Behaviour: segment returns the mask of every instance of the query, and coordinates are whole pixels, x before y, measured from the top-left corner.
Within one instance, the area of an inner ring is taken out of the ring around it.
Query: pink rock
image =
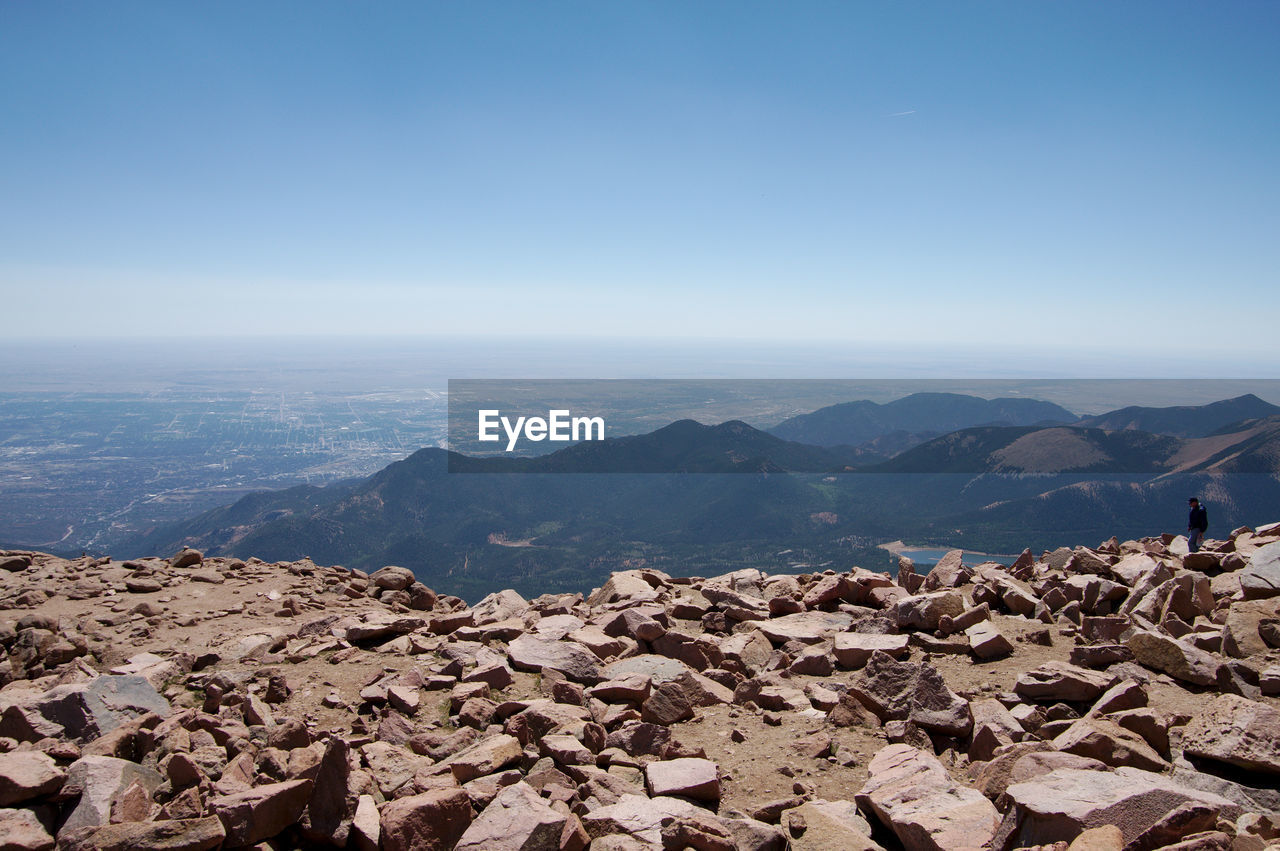
[[[17,851],[52,851],[55,846],[54,839],[32,810],[24,809],[0,809],[0,847]]]
[[[308,780],[295,780],[255,787],[245,792],[211,798],[209,807],[220,820],[226,831],[226,846],[230,848],[252,845],[274,836],[299,819],[309,799],[314,784]]]
[[[976,790],[955,783],[940,762],[933,755],[904,744],[893,744],[880,750],[868,765],[870,776],[857,796],[859,802],[872,810],[906,847],[926,851],[974,851],[988,847],[1000,823],[1000,817],[993,804]]]
[[[1049,662],[1023,674],[1017,679],[1014,689],[1018,695],[1029,700],[1082,702],[1095,700],[1118,679],[1111,675],[1059,662]]]
[[[833,653],[837,662],[844,667],[854,669],[859,668],[866,664],[872,653],[878,650],[887,653],[897,659],[903,658],[909,651],[908,644],[910,638],[906,635],[885,635],[842,632],[835,635]]]
[[[57,791],[63,784],[66,775],[47,754],[36,751],[20,751],[0,754],[0,807],[8,807]]]
[[[472,821],[470,797],[462,787],[434,790],[388,802],[382,809],[380,823],[382,846],[385,851],[449,851],[457,845]]]
[[[1228,763],[1242,768],[1274,774],[1280,773],[1280,712],[1267,704],[1228,694],[1215,697],[1182,731],[1182,746],[1185,752],[1191,755]]]
[[[464,832],[456,847],[456,851],[560,851],[560,838],[568,819],[567,814],[554,811],[528,783],[519,782],[501,790]]]
[[[1238,804],[1214,794],[1185,787],[1162,775],[1124,766],[1114,772],[1058,769],[1034,780],[1010,785],[1006,792],[1016,808],[1012,815],[1016,823],[1015,840],[1023,846],[1073,840],[1081,831],[1112,824],[1120,829],[1127,844],[1178,806],[1191,801],[1217,807],[1223,817],[1233,820],[1243,811]]]
[[[646,786],[652,796],[673,795],[708,801],[719,801],[721,792],[717,765],[710,760],[697,758],[683,758],[672,760],[652,762],[645,767]]]

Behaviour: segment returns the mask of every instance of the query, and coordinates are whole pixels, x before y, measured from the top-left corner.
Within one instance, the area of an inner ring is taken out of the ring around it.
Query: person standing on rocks
[[[1197,552],[1207,529],[1207,511],[1199,502],[1197,498],[1193,497],[1189,499],[1188,540],[1190,553]]]

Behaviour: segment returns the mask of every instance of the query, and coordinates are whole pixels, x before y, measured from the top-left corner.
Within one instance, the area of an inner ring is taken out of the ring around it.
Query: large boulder
[[[1280,596],[1280,540],[1263,546],[1253,551],[1249,558],[1249,566],[1240,573],[1240,585],[1246,599],[1259,599]]]
[[[1048,702],[1060,701],[1075,702],[1089,702],[1094,700],[1115,683],[1116,679],[1113,675],[1102,673],[1060,662],[1048,662],[1019,676],[1015,683],[1014,691],[1024,699]]]
[[[1076,721],[1053,740],[1053,746],[1060,751],[1099,760],[1110,766],[1129,766],[1159,773],[1167,768],[1167,764],[1145,739],[1109,720],[1101,718],[1084,718]]]
[[[46,719],[61,726],[68,737],[87,742],[109,733],[125,722],[152,713],[165,717],[170,713],[170,705],[143,676],[132,675],[102,675],[89,682],[55,686],[33,703],[33,708]]]
[[[576,642],[541,638],[530,635],[524,635],[509,643],[508,652],[512,665],[518,669],[537,672],[544,668],[549,668],[560,672],[573,681],[589,684],[594,684],[601,681],[599,658],[586,647]]]
[[[796,613],[758,622],[756,627],[773,642],[780,643],[795,640],[808,644],[818,643],[836,633],[841,633],[848,629],[852,622],[852,616],[842,612],[809,611]]]
[[[0,808],[0,847],[8,851],[52,851],[55,847],[54,837],[33,810]],[[0,557],[0,568],[2,568],[4,559]]]
[[[456,847],[456,851],[560,851],[560,841],[568,816],[551,808],[535,789],[524,782],[518,782],[502,789],[466,829]]]
[[[1193,756],[1228,763],[1245,769],[1273,774],[1280,773],[1280,712],[1266,704],[1230,694],[1217,696],[1183,729],[1181,742],[1184,752]]]
[[[840,849],[844,851],[883,851],[882,847],[873,841],[871,826],[859,812],[855,803],[847,800],[829,800],[815,799],[783,812],[782,820],[793,838],[790,846],[793,851],[821,851],[825,849]]]
[[[312,788],[312,781],[303,779],[257,786],[240,793],[214,797],[209,802],[208,807],[221,821],[226,833],[225,848],[236,848],[254,845],[279,833],[299,819],[308,801]]]
[[[1190,644],[1153,631],[1136,630],[1125,642],[1137,661],[1146,667],[1161,671],[1177,679],[1199,686],[1211,686],[1218,683],[1222,664],[1216,656]]]
[[[136,783],[146,790],[149,798],[163,780],[155,770],[127,760],[112,757],[89,755],[76,760],[68,769],[67,780],[62,792],[66,797],[78,796],[78,800],[65,819],[63,830],[108,824],[111,818],[113,804]]]
[[[1243,811],[1237,804],[1220,796],[1183,786],[1163,775],[1129,767],[1122,767],[1113,772],[1060,768],[1033,780],[1011,784],[1005,792],[1014,807],[1011,815],[1017,847],[1073,840],[1084,830],[1109,825],[1118,826],[1127,844],[1158,822],[1168,813],[1184,803],[1197,802],[1218,808],[1223,817],[1233,820]]]
[[[706,811],[689,802],[678,798],[663,796],[650,798],[642,795],[624,794],[613,804],[591,810],[582,819],[583,825],[593,839],[614,834],[623,834],[633,837],[647,847],[662,848],[662,828],[664,820],[699,816]]]
[[[420,794],[397,799],[386,804],[381,811],[380,828],[382,847],[385,851],[451,851],[459,842],[472,821],[470,797],[461,787],[433,790]]]
[[[1263,622],[1274,620],[1280,612],[1279,600],[1252,600],[1235,602],[1228,609],[1222,635],[1222,651],[1228,655],[1239,658],[1265,654],[1270,648],[1261,635],[1260,628]]]
[[[650,762],[645,768],[646,787],[652,796],[672,795],[713,802],[719,801],[721,793],[718,768],[714,762],[700,758],[680,758],[671,760]]]
[[[898,662],[886,653],[877,651],[872,654],[860,677],[850,685],[849,691],[881,720],[909,720],[926,729],[946,735],[965,736],[972,728],[972,718],[968,702],[949,690],[938,671],[927,663]]]
[[[954,618],[962,614],[965,609],[965,598],[957,591],[940,591],[932,593],[919,595],[899,599],[892,607],[891,614],[899,629],[914,629],[933,631],[938,629],[940,620],[944,615]]]
[[[959,851],[988,848],[1000,823],[1000,817],[993,804],[977,790],[957,784],[934,755],[905,744],[891,744],[879,751],[869,764],[869,777],[857,796],[859,803],[874,812],[883,824],[890,829],[907,848],[925,851]]]
[[[528,603],[517,591],[506,589],[489,594],[472,608],[474,625],[483,626],[514,618],[523,612],[528,608]]]
[[[20,751],[0,754],[0,807],[10,807],[57,791],[62,787],[66,775],[47,754],[37,751]]]
[[[851,632],[843,632],[835,635],[833,653],[836,660],[841,666],[854,669],[859,668],[866,664],[873,652],[880,651],[900,659],[909,652],[909,635],[870,634]]]
[[[226,831],[218,816],[210,816],[201,818],[136,821],[74,829],[63,828],[58,835],[58,847],[64,851],[205,851],[221,847],[226,839]]]

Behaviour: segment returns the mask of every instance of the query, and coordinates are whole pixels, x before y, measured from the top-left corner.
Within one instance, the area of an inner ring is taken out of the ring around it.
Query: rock
[[[1192,645],[1152,631],[1136,630],[1124,643],[1133,653],[1136,660],[1146,667],[1161,671],[1185,682],[1202,686],[1215,685],[1218,681],[1221,664],[1215,656]]]
[[[540,738],[538,742],[538,748],[541,755],[550,757],[560,766],[595,764],[594,754],[577,739],[571,735],[547,735]]]
[[[1114,676],[1059,662],[1048,662],[1020,676],[1015,683],[1014,691],[1024,699],[1046,702],[1058,701],[1077,702],[1093,701],[1116,682]]]
[[[1010,785],[1031,780],[1047,774],[1059,768],[1106,771],[1108,767],[1096,760],[1052,750],[1048,743],[1041,741],[1025,741],[998,748],[991,760],[985,763],[976,763],[971,766],[970,774],[976,786],[984,795],[993,800],[1000,799]]]
[[[1227,611],[1222,634],[1222,652],[1239,659],[1266,653],[1269,647],[1261,635],[1260,626],[1265,622],[1275,619],[1278,613],[1276,601],[1235,601]]]
[[[349,835],[348,846],[356,851],[377,851],[381,843],[381,832],[380,817],[375,800],[372,795],[365,794],[359,797],[356,812]]]
[[[932,632],[938,629],[940,620],[944,615],[954,618],[960,616],[965,610],[964,596],[954,591],[940,591],[933,593],[913,596],[900,599],[893,606],[890,613],[899,629],[918,629]]]
[[[645,722],[669,726],[683,720],[693,717],[694,713],[692,703],[681,686],[675,682],[659,683],[653,688],[649,696],[641,706],[641,719]]]
[[[1003,657],[1013,653],[1014,646],[989,620],[970,625],[964,632],[968,639],[970,650],[976,657],[984,661]]]
[[[848,629],[852,622],[852,616],[842,612],[807,611],[762,621],[757,624],[758,629],[770,640],[779,644],[794,640],[809,644],[817,643]]]
[[[630,570],[613,573],[604,585],[592,592],[586,602],[591,606],[601,606],[621,600],[644,602],[655,600],[657,595],[653,587],[642,578],[639,571]]]
[[[697,816],[670,819],[665,822],[661,833],[663,849],[680,849],[693,848],[699,851],[734,851],[735,845],[731,834],[713,818],[709,816]]]
[[[381,811],[380,828],[382,847],[386,851],[448,851],[456,847],[472,822],[472,813],[470,799],[466,791],[460,788],[433,790],[420,794],[397,799],[386,804]]]
[[[478,777],[493,773],[517,761],[523,752],[520,742],[514,736],[499,734],[482,740],[439,764],[439,767],[447,767],[459,783],[465,783]]]
[[[113,805],[134,784],[140,784],[150,796],[162,782],[161,776],[154,770],[124,759],[92,755],[81,757],[69,767],[66,782],[62,791],[64,796],[79,796],[77,802],[66,817],[61,829],[72,829],[108,824],[111,820]]]
[[[59,832],[59,848],[63,851],[205,851],[221,847],[226,839],[226,832],[220,819],[214,816],[200,818],[129,822],[69,830],[65,828]]]
[[[185,568],[200,565],[204,560],[203,554],[198,550],[186,546],[169,560],[170,566],[176,568]]]
[[[27,809],[0,809],[0,848],[4,851],[53,851],[55,844],[53,837],[34,811]]]
[[[208,807],[220,820],[226,832],[225,848],[236,848],[252,845],[274,836],[299,819],[309,799],[313,784],[308,780],[293,780],[253,787],[246,791],[230,795],[216,796],[210,799]]]
[[[652,685],[652,679],[648,674],[633,673],[624,675],[616,679],[607,680],[587,689],[587,695],[607,703],[641,703],[648,698]]]
[[[568,815],[553,810],[535,790],[525,782],[518,782],[501,790],[464,832],[456,847],[457,851],[559,851],[561,835],[568,820]]]
[[[1113,825],[1104,825],[1104,826],[1088,829],[1080,833],[1068,846],[1067,851],[1122,851],[1125,845],[1122,832]]]
[[[0,807],[9,807],[58,791],[63,785],[66,775],[47,754],[37,751],[18,751],[0,754]]]
[[[376,740],[363,745],[360,750],[364,760],[378,788],[386,798],[394,797],[403,787],[412,792],[413,786],[408,786],[418,772],[431,770],[433,766],[429,758],[416,755],[405,748]]]
[[[570,641],[544,639],[529,635],[524,635],[508,644],[508,652],[512,665],[520,670],[539,671],[544,667],[563,672],[570,680],[590,685],[602,681],[598,657],[583,645]]]
[[[946,588],[953,588],[967,583],[973,577],[973,571],[962,564],[963,550],[951,550],[942,557],[925,576],[923,583],[923,589],[928,592]]]
[[[1268,705],[1235,695],[1226,694],[1215,698],[1183,728],[1181,742],[1184,752],[1192,756],[1228,763],[1245,769],[1273,774],[1280,773],[1280,712]]]
[[[398,566],[386,566],[369,575],[369,580],[380,588],[390,591],[398,591],[406,589],[415,582],[415,575],[410,569]]]
[[[792,837],[790,845],[792,851],[822,851],[826,849],[840,849],[844,851],[883,851],[882,847],[873,841],[871,827],[862,816],[853,802],[845,800],[823,800],[819,799],[806,802],[798,807],[782,812],[782,820]],[[798,829],[802,823],[803,829]]]
[[[1166,814],[1155,824],[1145,830],[1127,846],[1128,851],[1152,851],[1156,849],[1168,847],[1191,835],[1210,830],[1217,826],[1218,814],[1213,808],[1202,802],[1188,802],[1178,806]]]
[[[32,707],[44,718],[63,727],[68,737],[84,742],[90,741],[110,732],[126,721],[151,713],[166,717],[170,711],[169,704],[144,677],[132,675],[118,676],[100,676],[89,682],[55,686],[36,701]]]
[[[1110,766],[1129,766],[1155,772],[1163,771],[1169,766],[1152,747],[1140,736],[1108,720],[1100,718],[1085,718],[1074,722],[1068,729],[1055,738],[1052,743],[1057,750],[1098,760]]]
[[[861,668],[868,660],[873,652],[878,651],[884,652],[897,659],[903,658],[909,651],[909,639],[907,635],[887,635],[843,632],[835,634],[833,654],[837,662],[844,667],[854,669]]]
[[[1239,574],[1241,588],[1246,600],[1280,596],[1280,540],[1257,548],[1249,557],[1249,566]]]
[[[1148,698],[1145,688],[1139,683],[1131,679],[1125,679],[1110,688],[1096,700],[1088,715],[1093,716],[1113,713],[1147,706]]]
[[[625,834],[650,847],[661,847],[662,824],[665,819],[695,818],[705,814],[704,810],[682,799],[663,796],[648,798],[641,795],[623,794],[614,804],[594,809],[581,818],[583,825],[593,839],[592,849],[599,838],[612,834]]]
[[[645,768],[646,786],[651,796],[673,795],[712,802],[719,801],[721,792],[717,765],[709,760],[698,758],[681,758],[672,760],[650,762]]]
[[[351,781],[351,748],[343,737],[335,735],[328,740],[314,780],[315,784],[301,826],[304,836],[313,842],[324,842],[341,847],[346,845],[355,814],[359,796]]]
[[[878,651],[872,655],[859,679],[850,685],[849,690],[881,720],[911,720],[926,729],[946,735],[963,736],[970,732],[973,724],[968,702],[951,692],[936,669],[926,663],[918,664],[898,662],[886,654]]]
[[[857,796],[859,803],[873,811],[907,848],[952,851],[987,848],[995,835],[1001,819],[994,806],[979,792],[954,782],[940,762],[932,755],[903,744],[891,744],[880,750],[869,764],[869,777]]]
[[[472,608],[475,626],[483,626],[499,622],[518,616],[528,608],[528,603],[520,594],[513,590],[507,589],[489,594]]]
[[[1198,802],[1219,808],[1224,817],[1234,819],[1242,812],[1239,806],[1224,798],[1183,786],[1162,775],[1123,766],[1114,772],[1088,771],[1065,768],[1056,770],[1034,780],[1009,785],[1006,794],[1015,806],[1009,818],[1016,827],[1013,836],[1022,846],[1072,840],[1084,830],[1109,825],[1119,828],[1126,843],[1131,842],[1175,808],[1187,802]]]
[[[679,660],[655,654],[642,654],[617,661],[606,666],[603,672],[605,677],[610,680],[621,680],[634,675],[646,677],[653,684],[672,681],[693,669]],[[760,635],[760,640],[768,647],[768,641]]]

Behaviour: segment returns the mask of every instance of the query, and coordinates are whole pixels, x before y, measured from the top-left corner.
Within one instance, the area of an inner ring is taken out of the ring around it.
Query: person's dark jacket
[[[1197,506],[1190,509],[1188,524],[1188,530],[1197,529],[1203,532],[1207,530],[1207,509],[1203,506]]]

